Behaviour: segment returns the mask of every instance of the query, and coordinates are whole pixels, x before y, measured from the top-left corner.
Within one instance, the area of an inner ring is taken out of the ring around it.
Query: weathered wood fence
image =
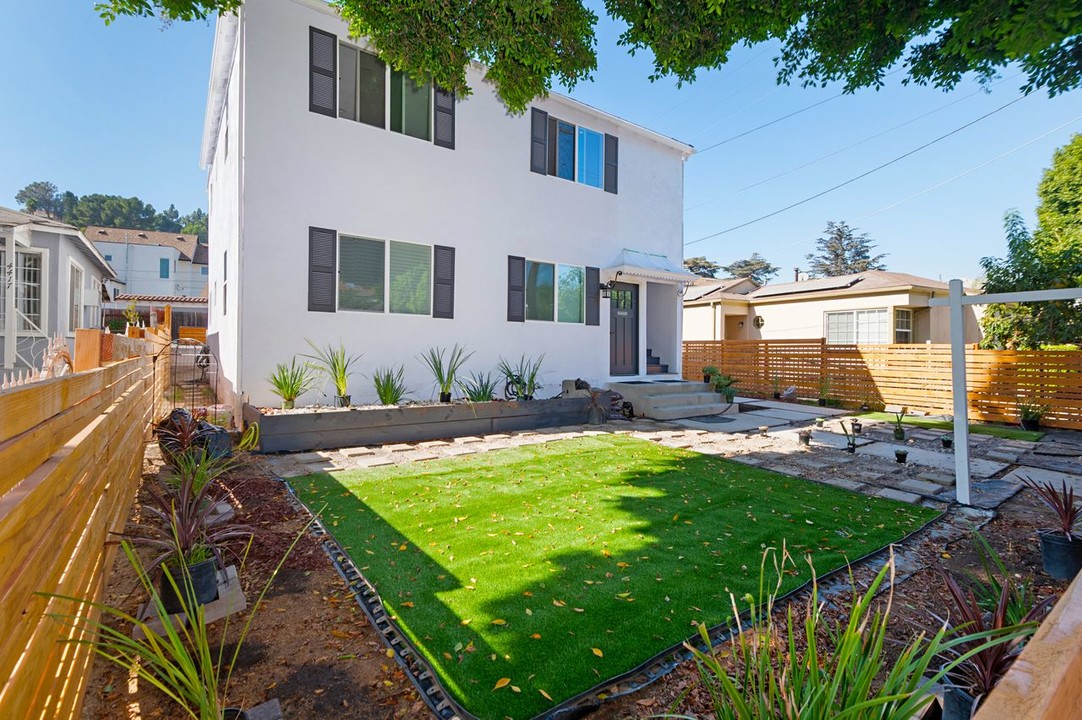
[[[117,546],[105,543],[110,531],[121,530],[128,517],[140,476],[154,396],[164,388],[153,383],[152,357],[168,340],[149,333],[138,356],[103,367],[0,392],[0,639],[0,718],[78,718],[92,657],[88,647],[60,641],[82,638],[81,631],[51,619],[49,613],[90,617],[93,612],[86,604],[43,597],[41,591],[99,601]]]
[[[703,366],[713,365],[738,379],[740,394],[769,397],[776,383],[782,391],[796,385],[800,397],[818,398],[822,378],[829,379],[828,395],[847,407],[901,405],[923,412],[952,413],[952,395],[950,346],[942,344],[880,345],[828,345],[823,339],[799,340],[692,341],[683,342],[683,370],[685,379],[701,379]],[[1028,351],[982,350],[969,346],[966,351],[970,415],[972,419],[1016,423],[1020,404],[1043,404],[1048,410],[1041,422],[1046,426],[1082,429],[1082,351]]]

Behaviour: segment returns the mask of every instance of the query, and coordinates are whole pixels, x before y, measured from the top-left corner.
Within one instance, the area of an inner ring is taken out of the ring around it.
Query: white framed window
[[[6,317],[7,285],[9,276],[9,272],[13,274],[13,268],[9,270],[6,263],[6,255],[4,250],[0,249],[0,331],[5,328]],[[0,236],[0,246],[5,245],[3,236]]]
[[[338,310],[429,316],[432,314],[432,275],[433,249],[431,245],[398,241],[388,241],[345,235],[339,235]]]
[[[889,329],[888,312],[886,308],[830,312],[824,313],[824,322],[825,336],[828,344],[886,344],[890,342],[891,336]]]
[[[912,309],[896,308],[894,312],[894,343],[901,344],[909,344],[913,342]]]
[[[18,332],[38,332],[43,330],[42,323],[44,304],[44,289],[45,280],[43,272],[44,265],[42,253],[31,251],[16,251],[15,256],[15,263],[13,281],[15,285],[15,307],[19,314]]]
[[[384,128],[386,123],[386,66],[377,56],[350,45],[339,42],[339,117],[361,122],[378,128]]]
[[[424,140],[431,140],[431,120],[432,116],[431,105],[431,83],[418,84],[405,73],[396,70],[391,72],[390,113],[390,130]]]
[[[549,262],[525,260],[525,319],[529,320],[578,324],[585,324],[585,266],[557,264]]]
[[[68,306],[68,332],[73,333],[82,326],[83,318],[83,294],[84,272],[82,267],[73,261],[69,261]]]

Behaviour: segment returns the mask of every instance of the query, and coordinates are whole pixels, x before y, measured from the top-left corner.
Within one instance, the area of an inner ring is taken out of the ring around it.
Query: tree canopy
[[[814,277],[830,277],[863,272],[870,270],[886,270],[885,265],[881,261],[887,254],[871,255],[872,250],[876,247],[867,233],[858,234],[856,229],[843,222],[828,221],[825,231],[825,236],[816,240],[817,252],[809,254],[805,257],[810,263],[809,273]]]
[[[780,271],[780,267],[771,264],[756,251],[747,259],[737,260],[730,264],[721,268],[729,275],[733,277],[747,277],[760,285],[764,285]]]
[[[723,268],[717,263],[709,260],[703,255],[684,259],[684,268],[688,271],[699,275],[706,278],[716,278],[718,272]]]
[[[618,41],[632,53],[648,50],[654,59],[653,79],[673,77],[682,82],[693,81],[699,71],[724,66],[734,47],[775,40],[782,44],[777,58],[778,82],[820,85],[840,80],[849,93],[863,87],[879,87],[895,68],[905,73],[903,82],[952,89],[970,72],[985,81],[1009,64],[1017,63],[1025,75],[1025,90],[1044,88],[1054,95],[1077,87],[1082,79],[1082,3],[1047,0],[869,0],[860,3],[783,0],[766,4],[752,0],[689,2],[654,2],[650,0],[604,0],[608,15],[627,26]],[[471,60],[487,65],[487,76],[510,111],[522,112],[533,98],[548,92],[554,80],[570,88],[596,69],[596,15],[579,0],[480,0],[473,2],[331,0],[356,36],[369,38],[384,60],[417,79],[428,78],[463,97],[470,93],[465,71]],[[108,23],[123,15],[158,16],[167,21],[203,19],[216,12],[235,12],[243,0],[103,0],[94,6]]]
[[[60,192],[54,183],[46,181],[36,181],[29,184],[16,194],[15,198],[23,211],[44,213],[49,217],[82,228],[92,225],[172,232],[179,232],[198,235],[204,243],[207,239],[207,214],[198,208],[183,217],[172,203],[167,210],[159,212],[151,205],[138,198],[96,193],[78,196],[70,191]]]
[[[984,292],[993,293],[1076,287],[1082,287],[1082,135],[1075,135],[1070,143],[1056,151],[1051,165],[1044,173],[1038,187],[1037,227],[1030,233],[1018,211],[1009,211],[1004,219],[1008,254],[1003,258],[986,257],[980,261],[986,275]],[[1036,349],[1044,345],[1077,344],[1082,342],[1082,312],[1075,301],[988,305],[981,319],[984,346],[995,348]]]

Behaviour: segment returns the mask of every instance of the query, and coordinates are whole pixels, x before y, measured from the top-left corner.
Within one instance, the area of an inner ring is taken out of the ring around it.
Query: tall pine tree
[[[881,261],[887,254],[872,255],[872,250],[876,247],[866,232],[858,234],[856,229],[843,222],[828,221],[825,231],[825,237],[821,237],[816,240],[817,253],[807,254],[806,259],[810,262],[809,273],[814,277],[829,277],[845,275],[873,270],[885,270],[886,266]]]

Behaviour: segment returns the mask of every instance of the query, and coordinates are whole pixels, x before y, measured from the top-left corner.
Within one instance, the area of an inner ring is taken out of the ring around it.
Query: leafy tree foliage
[[[654,59],[654,79],[671,75],[681,81],[694,81],[697,71],[723,66],[735,46],[780,40],[778,82],[817,85],[842,80],[847,91],[882,85],[887,72],[896,67],[905,71],[905,82],[951,89],[970,71],[985,81],[1006,65],[1017,63],[1026,75],[1025,89],[1047,88],[1051,95],[1076,88],[1082,81],[1082,3],[1050,0],[880,0],[814,3],[807,0],[664,2],[649,0],[604,0],[608,15],[628,25],[619,42],[632,52],[649,51]],[[369,37],[385,61],[418,79],[427,77],[464,97],[470,93],[464,70],[472,60],[484,63],[500,97],[512,112],[522,112],[530,101],[550,89],[553,79],[570,88],[596,68],[595,14],[580,0],[478,0],[474,2],[331,0],[356,36]],[[104,0],[95,6],[107,23],[121,15],[158,16],[167,21],[204,19],[215,12],[235,12],[243,0]]]
[[[1068,145],[1056,151],[1051,167],[1046,170],[1038,187],[1037,229],[1030,233],[1018,211],[1009,211],[1004,219],[1008,246],[1006,258],[985,257],[981,262],[986,275],[985,292],[992,293],[1075,287],[1082,287],[1082,135],[1076,135]],[[984,346],[995,348],[1034,349],[1045,346],[1082,342],[1082,309],[1075,300],[1050,302],[988,305],[981,319]]]
[[[183,217],[172,203],[167,210],[158,213],[151,204],[145,203],[137,197],[126,198],[114,195],[94,194],[79,196],[70,191],[60,192],[55,184],[47,181],[37,181],[31,183],[17,193],[15,199],[25,212],[44,212],[51,218],[83,228],[92,225],[196,234],[205,242],[207,238],[207,215],[200,208]]]
[[[719,270],[724,269],[719,264],[709,260],[703,255],[684,259],[684,268],[688,271],[707,278],[715,278]]]
[[[764,285],[780,271],[780,267],[773,265],[756,252],[746,259],[736,261],[722,268],[730,277],[748,277],[760,285]]]
[[[817,253],[808,254],[806,258],[810,263],[809,273],[814,277],[830,277],[863,272],[870,270],[886,270],[885,265],[881,261],[887,254],[871,255],[872,250],[876,247],[867,233],[857,234],[856,229],[843,222],[828,221],[825,231],[825,237],[821,237],[816,240]]]

